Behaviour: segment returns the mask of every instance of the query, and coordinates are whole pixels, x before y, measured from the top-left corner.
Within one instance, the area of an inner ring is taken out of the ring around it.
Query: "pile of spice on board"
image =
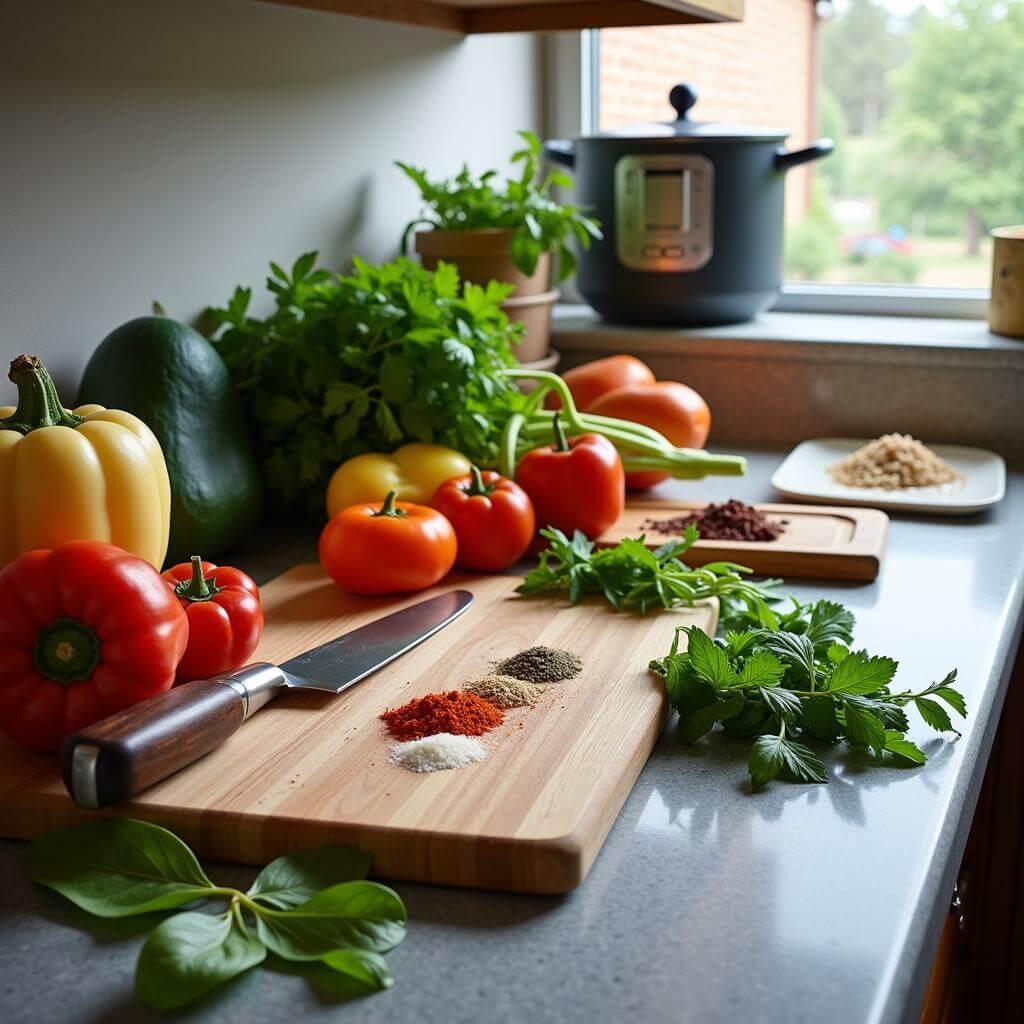
[[[413,772],[422,773],[461,767],[483,760],[486,756],[486,751],[481,742],[474,737],[449,733],[440,733],[415,740],[398,744],[390,751],[389,760]]]
[[[961,475],[922,443],[911,436],[895,433],[885,435],[865,445],[827,470],[835,482],[849,487],[893,490],[941,485],[961,481]]]
[[[643,529],[662,534],[682,534],[688,526],[696,526],[700,539],[743,541],[750,542],[775,540],[784,532],[787,524],[787,520],[771,520],[757,508],[735,499],[719,504],[713,503],[688,515],[662,520],[649,519],[644,522]]]
[[[506,709],[533,706],[549,685],[571,678],[582,670],[582,661],[570,652],[536,646],[520,652],[499,663],[494,673],[468,683],[464,690],[430,694],[411,700],[401,707],[386,710],[379,716],[392,736],[403,741],[391,749],[388,761],[414,772],[423,773],[463,767],[486,758],[487,750],[476,737],[502,725]]]
[[[472,693],[453,690],[444,693],[427,695],[410,701],[401,707],[386,711],[380,716],[393,736],[400,740],[407,741],[442,733],[473,736],[478,736],[502,724],[504,712],[494,704]]]
[[[468,683],[464,690],[475,694],[503,709],[534,705],[544,691],[544,687],[532,682],[508,675],[492,674]]]
[[[571,652],[553,649],[542,646],[534,646],[518,653],[496,664],[495,669],[498,674],[511,676],[515,678],[541,684],[560,682],[575,677],[582,670],[582,663],[579,657]]]

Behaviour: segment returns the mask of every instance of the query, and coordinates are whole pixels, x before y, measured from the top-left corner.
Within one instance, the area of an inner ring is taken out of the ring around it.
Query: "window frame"
[[[935,288],[909,285],[863,284],[854,285],[791,281],[784,281],[781,293],[772,309],[780,312],[921,317],[959,319],[985,319],[990,292],[986,289],[958,288]],[[586,29],[579,32],[553,34],[548,57],[548,85],[547,128],[552,135],[595,134],[600,128],[600,29]]]

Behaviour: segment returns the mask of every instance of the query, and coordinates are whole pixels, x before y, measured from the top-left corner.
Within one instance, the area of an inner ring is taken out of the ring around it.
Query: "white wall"
[[[318,248],[327,265],[341,267],[353,252],[374,260],[392,257],[402,227],[417,206],[413,188],[389,162],[398,157],[443,172],[468,159],[472,166],[503,166],[516,128],[539,125],[541,60],[535,38],[519,35],[472,37],[241,0],[0,0],[0,358],[24,351],[42,356],[71,395],[88,354],[110,329],[160,300],[172,316],[191,320],[206,304],[223,302],[237,282],[261,287],[268,259],[289,262],[304,250]],[[0,405],[11,394],[0,383]]]

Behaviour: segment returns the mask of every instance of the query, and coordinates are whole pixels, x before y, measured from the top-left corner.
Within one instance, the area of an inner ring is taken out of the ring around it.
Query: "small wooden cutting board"
[[[647,670],[649,660],[667,653],[676,625],[695,624],[713,634],[717,621],[717,604],[640,616],[613,612],[603,601],[572,608],[562,597],[517,598],[515,576],[456,576],[432,591],[391,599],[358,599],[337,588],[317,565],[301,565],[261,588],[267,625],[255,659],[279,662],[394,610],[455,586],[470,589],[476,598],[466,613],[427,641],[340,696],[294,692],[278,698],[211,754],[132,800],[102,813],[151,820],[176,831],[204,857],[262,865],[278,855],[326,843],[355,845],[374,854],[377,876],[471,887],[541,893],[564,892],[581,883],[661,731],[666,710],[662,683]],[[580,676],[552,686],[535,708],[508,711],[504,724],[482,738],[489,757],[463,769],[416,775],[387,761],[391,745],[378,714],[416,696],[456,688],[488,672],[492,661],[537,644],[574,651],[584,660]],[[97,816],[74,805],[64,791],[54,756],[32,753],[0,738],[0,835],[24,839]]]
[[[757,504],[769,519],[786,522],[785,530],[775,541],[755,542],[700,540],[682,557],[687,564],[697,566],[721,560],[738,563],[761,575],[856,581],[872,581],[879,574],[890,519],[883,511],[869,508],[784,504]],[[690,503],[649,499],[630,499],[619,521],[598,540],[603,547],[616,544],[624,537],[645,536],[648,546],[656,547],[677,537],[679,533],[660,533],[644,525],[650,520],[667,520],[685,516],[704,507],[702,503]]]

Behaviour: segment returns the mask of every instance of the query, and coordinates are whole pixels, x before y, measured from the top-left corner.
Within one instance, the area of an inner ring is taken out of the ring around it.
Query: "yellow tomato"
[[[389,454],[371,453],[356,456],[343,463],[333,474],[327,490],[326,505],[328,518],[353,505],[369,502],[382,502],[390,492],[396,491],[398,500],[418,504],[428,504],[436,489],[447,479],[469,473],[471,464],[469,459],[455,450],[441,446],[421,443],[410,443]]]

